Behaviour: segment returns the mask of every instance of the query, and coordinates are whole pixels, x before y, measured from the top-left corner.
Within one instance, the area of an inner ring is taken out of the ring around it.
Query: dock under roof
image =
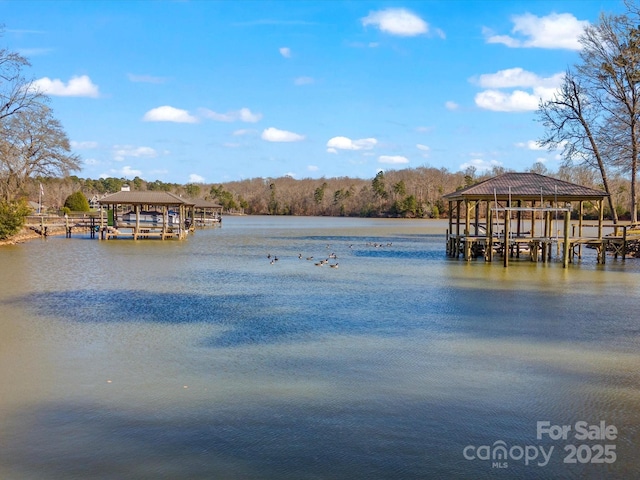
[[[156,238],[165,239],[170,238],[185,239],[191,226],[187,222],[187,214],[189,210],[193,219],[196,202],[165,191],[121,191],[106,196],[97,201],[101,205],[107,206],[108,216],[107,227],[102,229],[104,239],[115,238],[122,236],[132,236],[134,240],[141,238]],[[118,217],[120,207],[132,206],[133,211]],[[130,218],[133,213],[134,219]]]
[[[457,257],[462,253],[467,260],[481,252],[487,261],[491,261],[494,251],[503,254],[504,266],[508,266],[508,258],[515,255],[519,257],[521,248],[528,250],[533,261],[548,261],[551,257],[552,244],[560,242],[558,236],[553,234],[552,222],[562,216],[564,233],[563,238],[563,265],[567,266],[577,248],[580,253],[582,244],[591,244],[598,250],[599,260],[604,262],[607,246],[616,239],[603,239],[603,215],[604,201],[608,196],[606,192],[535,173],[523,173],[509,172],[461,189],[443,196],[449,202],[449,228],[447,232],[447,254]],[[597,237],[589,238],[583,237],[584,202],[592,203],[598,212]],[[577,237],[570,233],[571,213],[575,203],[579,207]],[[536,232],[536,226],[541,224],[541,231]],[[524,231],[525,224],[530,228]],[[624,252],[624,247],[618,250]]]

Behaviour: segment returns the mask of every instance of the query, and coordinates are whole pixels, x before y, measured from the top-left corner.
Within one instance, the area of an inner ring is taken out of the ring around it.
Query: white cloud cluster
[[[578,39],[590,22],[579,20],[571,14],[565,13],[561,14],[553,13],[547,16],[539,17],[529,13],[513,16],[512,20],[514,25],[511,31],[512,35],[497,35],[489,29],[485,28],[484,32],[487,43],[503,44],[511,48],[535,48],[581,50]]]
[[[361,20],[363,26],[367,26],[371,25],[386,33],[401,36],[415,36],[428,33],[429,25],[416,14],[408,10],[401,8],[389,8],[384,10],[369,12],[369,15]]]
[[[132,167],[128,166],[124,166],[119,172],[122,177],[129,178],[138,176],[139,178],[142,174],[142,171],[137,169],[133,169]]]
[[[534,140],[528,140],[530,141],[517,143],[516,146],[520,148],[523,148],[534,151],[546,150],[546,148],[542,146],[541,146],[539,142]]]
[[[193,173],[189,175],[188,180],[189,183],[203,183],[205,182],[205,178],[203,176],[196,174]]]
[[[204,117],[212,120],[224,122],[231,122],[240,121],[250,123],[255,123],[262,119],[262,114],[258,113],[254,113],[248,108],[242,108],[236,111],[232,111],[225,113],[220,113],[204,108],[200,110],[200,114]]]
[[[484,88],[503,88],[524,87],[543,88],[554,90],[560,85],[564,77],[564,73],[557,73],[549,77],[542,77],[518,67],[514,68],[502,70],[492,74],[483,74],[478,77],[477,81],[480,86]]]
[[[142,120],[149,122],[164,122],[187,123],[197,123],[198,119],[185,110],[166,105],[152,109],[145,113]]]
[[[372,150],[378,142],[376,138],[367,138],[355,140],[342,136],[338,136],[330,139],[326,144],[327,152],[336,154],[340,150]]]
[[[114,160],[119,161],[123,161],[126,157],[143,158],[154,158],[158,156],[158,152],[154,149],[150,147],[142,146],[138,147],[127,145],[115,145],[113,152]]]
[[[52,79],[45,77],[35,80],[31,87],[48,95],[55,96],[78,97],[86,97],[95,98],[99,97],[99,88],[91,81],[90,77],[86,75],[72,77],[66,84],[61,79]]]
[[[378,159],[379,164],[380,163],[387,164],[405,164],[409,163],[409,159],[403,156],[397,155],[393,156],[387,155],[381,155]]]
[[[563,81],[564,74],[560,72],[549,77],[542,77],[521,68],[513,68],[499,71],[492,74],[484,74],[472,80],[478,83],[480,87],[488,89],[478,93],[475,97],[475,102],[478,107],[488,110],[506,112],[531,111],[537,110],[540,100],[545,101],[551,99]]]
[[[420,144],[416,144],[416,148],[422,152],[421,155],[422,157],[427,158],[428,158],[430,150],[430,147],[426,145]]]
[[[477,172],[490,170],[496,167],[502,166],[501,162],[494,160],[489,161],[481,159],[473,159],[460,165],[460,170],[463,171],[470,167],[475,168]]]
[[[304,140],[305,136],[292,132],[278,129],[273,127],[269,127],[262,132],[261,138],[266,141],[273,142],[296,142]]]
[[[99,178],[117,177],[132,178],[137,176],[140,177],[144,174],[141,170],[135,169],[127,165],[118,170],[119,169],[112,169],[107,173],[100,173]]]

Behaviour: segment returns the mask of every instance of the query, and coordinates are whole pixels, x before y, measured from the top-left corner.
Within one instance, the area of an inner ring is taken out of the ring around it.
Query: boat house
[[[194,202],[194,211],[192,219],[193,225],[197,227],[203,227],[220,226],[222,221],[222,214],[223,206],[219,204],[201,199],[196,199]]]
[[[107,239],[130,235],[134,240],[141,238],[159,238],[163,240],[171,238],[184,239],[189,231],[194,226],[192,220],[195,216],[195,201],[188,200],[169,192],[147,191],[121,191],[101,198],[97,201],[102,207],[106,207],[107,217],[105,226],[103,215],[101,215],[101,224],[102,238]]]
[[[582,245],[589,244],[598,250],[598,259],[604,264],[607,247],[613,245],[623,256],[627,237],[603,236],[603,211],[604,201],[608,196],[605,192],[534,173],[506,173],[448,194],[443,197],[449,204],[449,227],[447,231],[447,254],[453,257],[463,255],[466,260],[483,255],[486,261],[492,261],[495,253],[502,254],[504,266],[508,265],[509,257],[519,257],[521,252],[528,252],[532,261],[550,261],[553,243],[559,250],[562,243],[563,266],[567,266],[576,253],[580,254]],[[597,224],[590,226],[591,235],[585,236],[584,209],[587,203],[595,208],[598,214]],[[577,209],[577,223],[572,224],[571,217],[575,205]],[[562,224],[562,235],[557,229]]]

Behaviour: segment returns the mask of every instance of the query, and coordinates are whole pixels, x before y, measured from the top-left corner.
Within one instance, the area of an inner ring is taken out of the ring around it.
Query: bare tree
[[[606,154],[613,163],[629,172],[630,180],[630,208],[632,221],[637,223],[637,196],[636,187],[638,164],[638,156],[640,152],[640,31],[628,15],[602,15],[598,24],[587,27],[580,41],[583,47],[581,54],[582,64],[578,66],[578,72],[590,88],[594,89],[599,93],[595,97],[599,102],[599,107],[607,118],[607,124],[602,136],[606,149]]]
[[[20,110],[0,122],[0,195],[3,200],[10,201],[20,192],[24,189],[28,179],[35,176],[46,176],[67,175],[74,170],[78,170],[80,166],[79,157],[70,153],[70,146],[68,138],[59,121],[54,118],[50,108],[42,104],[38,104],[24,110]]]
[[[0,49],[0,121],[20,111],[29,109],[43,101],[44,95],[34,86],[33,81],[27,81],[24,76],[24,69],[30,65],[27,59],[19,54],[5,49]],[[0,37],[2,34],[2,26],[0,26]]]
[[[609,195],[608,200],[614,223],[617,223],[617,213],[614,205],[608,178],[608,172],[606,163],[601,151],[598,132],[605,130],[607,118],[599,107],[601,103],[597,96],[597,90],[585,88],[571,70],[567,70],[563,82],[559,90],[551,100],[539,104],[538,117],[546,129],[545,135],[538,143],[552,150],[562,148],[566,167],[576,164],[585,164],[599,171],[605,191]]]

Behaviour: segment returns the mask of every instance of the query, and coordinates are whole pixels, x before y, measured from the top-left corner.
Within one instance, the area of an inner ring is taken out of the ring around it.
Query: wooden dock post
[[[570,228],[571,210],[566,210],[564,217],[564,234],[563,257],[563,268],[568,268],[569,258],[570,247],[569,238]]]
[[[486,245],[485,258],[488,262],[492,262],[493,258],[493,212],[491,208],[491,201],[488,201],[487,204],[486,227],[486,234],[487,236],[486,241]]]
[[[509,238],[510,232],[509,233],[510,223],[510,210],[506,210],[504,217],[504,238],[503,259],[503,263],[504,267],[508,267],[508,260],[510,252]]]

